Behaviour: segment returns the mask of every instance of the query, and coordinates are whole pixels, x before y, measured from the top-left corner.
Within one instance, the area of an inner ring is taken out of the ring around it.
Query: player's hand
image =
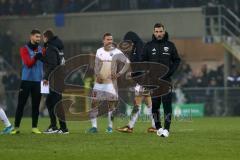
[[[49,81],[47,80],[43,80],[43,85],[45,85],[45,86],[49,84]]]
[[[42,58],[42,53],[36,53],[35,56],[36,59],[39,60]]]

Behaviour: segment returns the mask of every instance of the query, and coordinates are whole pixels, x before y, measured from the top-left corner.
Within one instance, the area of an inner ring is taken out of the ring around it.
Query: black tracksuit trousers
[[[162,128],[160,116],[160,107],[161,103],[163,104],[164,116],[164,129],[167,129],[169,131],[171,123],[172,111],[172,92],[171,92],[166,95],[160,97],[154,98],[152,98],[152,112],[155,123],[156,129]]]
[[[23,115],[24,108],[28,99],[29,95],[31,94],[32,112],[32,128],[36,128],[38,124],[39,108],[40,103],[41,99],[40,86],[40,82],[28,81],[22,81],[21,84],[18,97],[18,103],[16,112],[15,117],[15,127],[18,128],[20,127],[21,120]]]
[[[51,90],[50,89],[50,93],[48,95],[47,94],[46,105],[48,109],[50,120],[50,127],[56,128],[57,126],[57,124],[55,112],[60,113],[61,115],[61,117],[58,117],[59,121],[60,129],[64,129],[63,130],[67,129],[66,123],[65,120],[64,111],[62,107],[61,106],[57,108],[56,109],[56,104],[62,100],[62,95],[55,92]]]

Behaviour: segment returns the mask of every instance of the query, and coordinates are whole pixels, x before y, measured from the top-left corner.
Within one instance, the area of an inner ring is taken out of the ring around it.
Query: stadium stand
[[[21,16],[32,15],[30,16],[39,15],[43,15],[57,13],[70,13],[83,12],[102,11],[125,10],[151,9],[174,8],[200,7],[204,5],[214,6],[215,5],[222,4],[230,8],[234,11],[238,12],[239,6],[240,6],[240,2],[236,0],[228,1],[230,0],[113,0],[115,1],[107,0],[90,0],[92,1],[86,0],[40,0],[42,1],[36,0],[0,0],[0,16],[7,15],[17,15]]]

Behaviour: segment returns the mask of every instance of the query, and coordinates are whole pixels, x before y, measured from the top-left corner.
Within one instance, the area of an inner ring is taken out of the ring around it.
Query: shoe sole
[[[11,132],[10,134],[13,135],[20,134],[20,131],[18,131],[14,133]]]
[[[158,131],[156,130],[150,130],[152,131],[147,130],[148,133],[156,133]]]
[[[118,129],[116,130],[123,133],[133,133],[133,131],[124,130]]]
[[[61,134],[65,135],[69,134],[69,132],[65,132],[63,133],[58,133],[56,134]]]
[[[58,132],[59,131],[54,131],[50,132],[43,132],[43,134],[54,134]]]

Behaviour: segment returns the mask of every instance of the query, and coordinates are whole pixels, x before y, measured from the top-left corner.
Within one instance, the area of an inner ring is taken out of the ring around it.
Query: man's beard
[[[105,50],[109,51],[112,50],[113,46],[113,44],[111,43],[109,44],[108,44],[104,46]]]
[[[35,45],[39,45],[40,43],[40,41],[32,41]]]
[[[39,45],[41,43],[39,42],[35,42],[36,45]]]

